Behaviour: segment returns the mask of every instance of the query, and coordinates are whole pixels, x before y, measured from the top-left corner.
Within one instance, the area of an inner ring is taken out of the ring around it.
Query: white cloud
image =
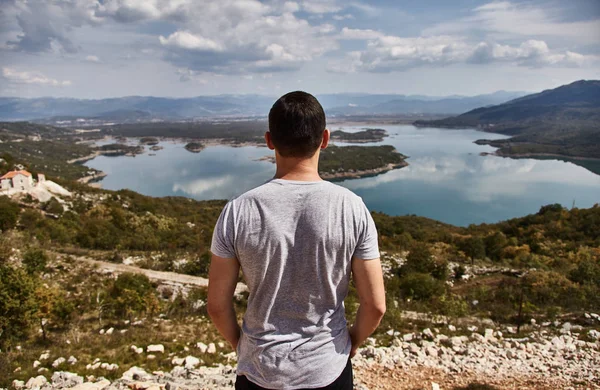
[[[188,31],[177,31],[165,38],[162,34],[159,38],[160,43],[165,46],[173,46],[189,50],[206,51],[222,51],[223,47],[218,43],[212,40],[199,35],[193,34]]]
[[[428,28],[422,32],[426,35],[451,34],[473,34],[478,32],[486,34],[495,39],[502,39],[514,37],[525,37],[529,38],[542,37],[568,38],[571,42],[578,42],[582,44],[592,44],[597,43],[600,36],[600,19],[569,22],[561,20],[563,11],[548,4],[533,5],[526,3],[515,3],[507,1],[496,1],[472,9],[469,15],[461,19],[450,21]]]
[[[321,14],[332,13],[340,11],[343,8],[334,0],[305,0],[301,2],[303,10],[309,13],[317,14]]]
[[[48,77],[39,72],[35,71],[19,71],[12,68],[6,67],[2,67],[2,75],[9,83],[20,84],[33,84],[49,86],[62,87],[71,85],[71,81],[67,80],[61,81],[54,79]]]
[[[472,43],[466,37],[446,35],[413,37],[408,38],[386,35],[378,31],[370,30],[343,28],[339,35],[339,39],[358,40],[366,41],[366,49],[348,53],[345,59],[331,62],[328,69],[333,72],[344,73],[350,73],[359,71],[376,72],[384,72],[401,71],[422,66],[443,66],[456,63],[467,63],[482,64],[496,62],[509,62],[520,66],[537,67],[551,66],[564,67],[576,67],[592,64],[598,61],[598,56],[586,55],[570,51],[562,52],[551,50],[545,41],[537,40],[527,40],[516,46],[485,42]]]
[[[96,63],[100,62],[100,58],[94,55],[89,55],[85,57],[85,61],[90,62],[92,62]]]

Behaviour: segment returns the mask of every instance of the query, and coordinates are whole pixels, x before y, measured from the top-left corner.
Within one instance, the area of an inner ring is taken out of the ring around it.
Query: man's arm
[[[236,258],[229,259],[220,257],[213,254],[211,260],[209,273],[208,302],[207,307],[209,315],[218,330],[231,345],[235,351],[240,337],[240,330],[233,304],[233,298],[236,288],[240,265]]]
[[[353,258],[352,263],[352,272],[354,281],[359,297],[359,306],[355,321],[350,330],[350,334],[352,342],[351,358],[355,355],[357,349],[374,331],[378,326],[386,310],[386,305],[384,283],[380,259],[366,260]]]

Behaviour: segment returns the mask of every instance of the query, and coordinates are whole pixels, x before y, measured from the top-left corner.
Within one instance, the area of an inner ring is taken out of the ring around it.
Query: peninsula
[[[321,151],[319,163],[319,174],[324,180],[333,181],[338,181],[375,176],[392,170],[402,168],[409,164],[405,161],[408,157],[398,153],[394,147],[389,145],[364,147],[366,146],[349,146],[341,147],[330,144],[327,148]],[[259,159],[259,161],[267,161],[275,163],[275,157],[271,156],[266,156]]]

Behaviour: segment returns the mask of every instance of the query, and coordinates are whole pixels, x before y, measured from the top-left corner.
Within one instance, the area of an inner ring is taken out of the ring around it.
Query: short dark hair
[[[311,157],[319,148],[322,142],[323,132],[326,126],[326,120],[324,111],[321,105],[313,95],[302,91],[294,91],[284,95],[275,102],[269,113],[269,130],[273,144],[280,154],[285,157]]]

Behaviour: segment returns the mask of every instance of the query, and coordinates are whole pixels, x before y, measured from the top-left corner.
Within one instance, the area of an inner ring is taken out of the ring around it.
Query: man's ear
[[[322,142],[321,145],[321,149],[323,149],[327,148],[330,138],[330,131],[327,129],[326,128],[323,132]]]
[[[275,147],[272,141],[270,132],[268,130],[265,134],[265,140],[267,145],[270,150],[274,150],[275,148]]]

